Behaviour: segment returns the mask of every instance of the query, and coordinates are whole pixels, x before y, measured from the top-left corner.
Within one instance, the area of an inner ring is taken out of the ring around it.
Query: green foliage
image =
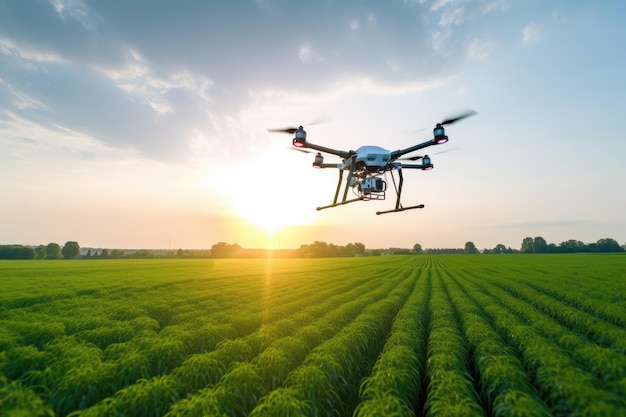
[[[0,260],[27,260],[34,259],[36,255],[36,251],[32,248],[21,245],[0,245]]]
[[[204,259],[115,259],[66,262],[5,261],[0,266],[0,415],[143,416],[301,416],[473,415],[508,416],[623,415],[626,408],[626,287],[626,257],[620,254],[586,254],[582,255],[468,256],[427,255],[313,259]],[[543,247],[535,237],[532,248]]]
[[[37,247],[36,252],[35,259],[40,260],[42,260],[46,259],[47,256],[46,247],[42,245],[41,245]]]
[[[62,255],[66,259],[72,259],[77,258],[80,254],[80,247],[77,241],[67,241],[61,250]]]
[[[63,257],[62,253],[61,252],[61,248],[58,243],[50,242],[46,247],[46,259],[56,260],[57,259],[62,259]]]
[[[469,241],[465,243],[464,249],[464,253],[467,254],[478,254],[479,252],[474,243],[470,241]]]
[[[293,388],[277,388],[268,395],[262,398],[258,405],[249,415],[251,417],[297,417],[310,415],[312,410],[309,402],[298,397],[297,391]]]
[[[55,414],[51,407],[45,404],[45,401],[30,388],[26,388],[18,381],[8,382],[6,377],[0,375],[0,416],[23,417],[53,417]]]

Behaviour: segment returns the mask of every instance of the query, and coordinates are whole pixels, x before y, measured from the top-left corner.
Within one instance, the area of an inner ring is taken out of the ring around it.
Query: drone
[[[395,193],[395,205],[392,209],[376,212],[377,215],[400,212],[408,210],[424,208],[424,204],[408,206],[403,206],[401,202],[402,189],[404,180],[402,169],[411,169],[430,170],[434,168],[430,157],[426,155],[404,156],[433,145],[440,145],[446,143],[449,139],[443,126],[452,124],[477,113],[471,110],[436,124],[433,130],[433,138],[425,142],[403,149],[390,151],[379,146],[362,146],[354,150],[344,151],[323,146],[307,141],[307,134],[303,126],[278,129],[268,129],[268,132],[283,133],[293,135],[292,144],[296,150],[307,153],[312,153],[316,152],[312,166],[319,169],[326,169],[331,168],[338,169],[339,176],[333,202],[327,205],[316,207],[318,211],[360,201],[379,200],[385,200],[387,189],[386,173],[390,173]],[[341,159],[340,163],[324,163],[324,154],[328,154]],[[406,163],[401,161],[410,161],[414,162],[420,159],[422,163]],[[347,195],[352,188],[354,196]],[[397,172],[398,182],[395,178],[393,172]],[[347,170],[347,176],[344,181],[344,174]]]

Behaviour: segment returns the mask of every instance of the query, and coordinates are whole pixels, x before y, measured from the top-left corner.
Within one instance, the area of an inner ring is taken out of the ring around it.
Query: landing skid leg
[[[321,210],[351,203],[364,200],[363,196],[358,198],[348,200],[344,200],[338,203],[334,203],[329,205],[317,207],[316,210],[320,211]]]
[[[399,212],[413,209],[417,209],[424,208],[424,203],[419,205],[407,207],[402,207],[390,210],[382,211],[377,211],[376,214],[379,215],[383,214]]]
[[[395,207],[394,209],[383,211],[377,211],[376,214],[378,215],[390,213],[394,213],[408,210],[415,209],[424,208],[424,204],[417,205],[408,207],[403,207],[400,202],[401,198],[402,189],[403,183],[403,177],[402,170],[400,167],[398,170],[399,182],[398,187],[396,190],[397,197]]]

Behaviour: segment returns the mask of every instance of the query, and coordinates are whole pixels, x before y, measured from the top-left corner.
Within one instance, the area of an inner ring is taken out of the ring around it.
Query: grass
[[[626,256],[618,254],[554,255],[453,255],[323,259],[12,261],[0,261],[0,415],[141,416],[245,415],[264,416],[303,415],[464,415],[515,416],[626,415]]]

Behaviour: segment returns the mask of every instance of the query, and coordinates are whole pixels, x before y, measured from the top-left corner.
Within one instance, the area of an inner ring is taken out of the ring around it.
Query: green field
[[[87,416],[314,416],[578,416],[626,416],[626,255],[587,254],[583,255],[454,255],[319,259],[193,260],[0,261],[0,416],[74,415]]]

